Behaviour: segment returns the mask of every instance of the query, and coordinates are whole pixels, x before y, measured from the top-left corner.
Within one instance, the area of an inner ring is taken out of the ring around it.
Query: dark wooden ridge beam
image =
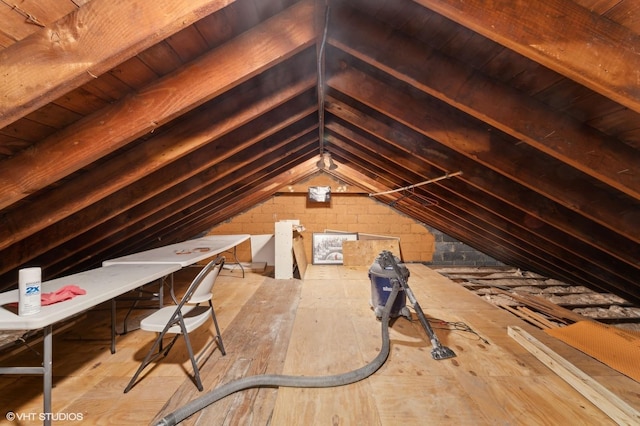
[[[37,149],[22,152],[0,163],[3,172],[0,178],[0,210],[33,192],[51,184],[125,145],[143,134],[148,133],[177,116],[190,110],[312,45],[315,41],[315,33],[313,29],[313,5],[311,1],[302,1],[273,18],[255,27],[177,71],[149,85],[138,92],[79,121],[39,143]],[[22,173],[25,168],[32,172],[27,176]]]
[[[599,16],[573,1],[559,0],[547,0],[543,2],[516,2],[509,0],[492,1],[490,8],[485,0],[414,0],[419,4],[440,14],[482,35],[596,91],[635,111],[640,113],[640,86],[637,80],[637,72],[640,68],[640,56],[636,53],[640,43],[640,35],[604,17]]]
[[[635,198],[640,198],[640,174],[627,172],[635,169],[640,162],[640,153],[627,145],[585,126],[573,118],[558,112],[551,112],[547,106],[508,86],[482,75],[475,70],[451,58],[446,57],[417,40],[402,36],[377,22],[366,20],[361,13],[335,13],[332,17],[333,28],[339,28],[330,33],[330,44],[368,64],[381,69],[388,74],[469,114],[567,164]]]
[[[195,0],[178,2],[166,0],[157,0],[150,2],[143,0],[95,0],[83,4],[80,8],[52,24],[0,52],[0,73],[3,79],[3,92],[0,96],[0,129],[16,120],[100,75],[165,38],[230,4],[234,0]]]
[[[526,144],[518,146],[497,130],[488,131],[486,126],[453,110],[446,112],[450,106],[428,99],[419,99],[407,93],[408,89],[401,91],[345,64],[341,72],[330,77],[327,82],[330,87],[440,143],[463,155],[556,202],[636,242],[640,242],[640,230],[636,225],[640,219],[631,201],[624,202],[623,197],[612,199],[609,193],[599,188],[581,174],[550,157],[535,154]],[[564,183],[562,189],[556,182],[562,178]]]

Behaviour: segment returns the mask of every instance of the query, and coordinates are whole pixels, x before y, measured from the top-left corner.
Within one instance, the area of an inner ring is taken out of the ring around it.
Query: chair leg
[[[184,328],[183,330],[183,335],[191,361],[194,373],[194,378],[196,383],[195,383],[199,391],[203,391],[203,386],[200,377],[199,370],[194,354],[190,341],[188,334]]]
[[[163,331],[163,333],[159,333],[151,348],[149,350],[145,358],[141,363],[136,372],[126,387],[123,393],[127,393],[132,388],[141,372],[153,361],[157,359],[162,352],[165,357],[172,347],[179,336],[177,334],[169,344],[166,349],[163,350],[162,345],[165,334]],[[154,354],[156,348],[158,348],[158,352]]]
[[[212,318],[214,323],[217,335],[218,344],[220,349],[223,356],[226,355],[226,351],[225,351],[222,339],[220,330],[215,313],[212,302],[213,301],[209,300],[209,306],[210,304]]]

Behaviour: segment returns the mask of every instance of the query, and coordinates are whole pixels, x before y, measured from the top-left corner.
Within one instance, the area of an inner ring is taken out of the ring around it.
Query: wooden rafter
[[[640,36],[615,22],[595,14],[573,1],[551,0],[536,3],[518,2],[507,0],[494,1],[489,8],[484,0],[415,0],[420,4],[481,34],[576,81],[640,113],[640,86],[637,81],[637,73],[640,68],[640,57],[637,53],[637,48],[640,44]]]
[[[0,188],[0,209],[58,180],[125,145],[136,138],[155,129],[169,120],[198,106],[217,95],[303,50],[315,41],[315,34],[312,29],[313,5],[304,0],[276,17],[245,33],[173,74],[157,81],[137,93],[78,122],[38,144],[38,150],[24,152],[1,163]],[[33,172],[26,180],[21,171],[28,166]]]
[[[640,174],[631,172],[640,164],[640,152],[603,134],[599,134],[573,118],[551,110],[545,105],[508,86],[482,75],[472,68],[445,56],[417,41],[398,35],[376,23],[359,18],[355,23],[351,16],[348,21],[341,14],[334,18],[337,30],[330,39],[330,43],[351,55],[388,73],[399,80],[411,85],[487,123],[557,159],[633,197],[640,198]]]

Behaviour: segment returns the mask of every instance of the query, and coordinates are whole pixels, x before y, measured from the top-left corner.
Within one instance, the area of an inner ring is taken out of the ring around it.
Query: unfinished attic
[[[330,376],[360,369],[384,351],[387,324],[391,349],[381,365],[360,381],[328,387],[252,387],[199,407],[180,421],[185,424],[497,424],[639,424],[640,273],[640,3],[630,0],[548,0],[543,2],[424,0],[1,0],[0,11],[0,406],[6,419],[17,424],[156,423],[234,380],[261,375]],[[156,313],[177,307],[194,279],[217,257],[224,257],[208,295],[212,320],[190,333],[180,332],[174,349],[137,375],[155,341],[145,328]],[[397,260],[387,283],[410,286],[405,308],[388,322],[373,313],[378,289],[371,272],[384,251]],[[28,273],[36,273],[40,297],[29,312],[21,289]],[[451,353],[439,358],[429,328]],[[157,257],[159,252],[179,257],[179,262]],[[336,238],[340,245],[320,254]]]

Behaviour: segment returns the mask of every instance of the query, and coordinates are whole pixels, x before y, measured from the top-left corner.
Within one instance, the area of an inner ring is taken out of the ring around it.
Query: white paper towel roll
[[[19,270],[19,293],[18,314],[21,316],[34,314],[40,311],[41,305],[41,267],[31,267]]]

